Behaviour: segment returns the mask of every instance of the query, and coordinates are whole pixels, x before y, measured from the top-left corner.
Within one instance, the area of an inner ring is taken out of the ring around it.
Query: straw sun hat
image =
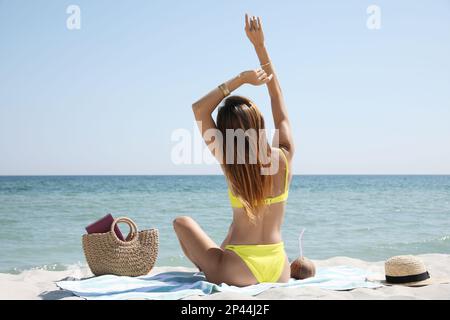
[[[440,279],[433,277],[431,277],[422,260],[412,255],[403,255],[390,258],[385,262],[385,280],[381,283],[388,285],[420,286],[443,283],[449,283],[450,279]]]

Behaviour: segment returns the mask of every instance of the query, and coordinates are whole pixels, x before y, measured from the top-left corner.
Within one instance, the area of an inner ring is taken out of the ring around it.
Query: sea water
[[[139,229],[158,228],[160,235],[160,247],[157,266],[192,266],[182,253],[172,227],[173,218],[180,215],[191,215],[219,245],[225,236],[231,220],[231,210],[227,196],[226,184],[223,176],[89,176],[7,177],[0,177],[0,272],[16,273],[26,269],[35,268],[59,270],[74,264],[86,264],[80,240],[86,226],[110,212],[115,216],[128,216],[136,222]],[[305,256],[314,259],[324,259],[336,256],[347,256],[371,261],[382,260],[397,254],[450,253],[450,176],[293,176],[282,233],[289,259],[295,259],[299,254],[298,234],[305,227],[303,250]]]

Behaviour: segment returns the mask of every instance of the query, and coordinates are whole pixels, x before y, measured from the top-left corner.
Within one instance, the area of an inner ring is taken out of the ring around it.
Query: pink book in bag
[[[91,224],[85,228],[88,234],[97,233],[104,233],[109,232],[114,221],[113,215],[109,214],[99,220]],[[117,236],[120,240],[125,241],[123,236],[120,230],[116,224],[114,230]]]

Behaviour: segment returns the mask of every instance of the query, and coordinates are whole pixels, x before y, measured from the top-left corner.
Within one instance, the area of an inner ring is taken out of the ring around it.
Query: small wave
[[[446,235],[438,238],[428,239],[427,239],[419,241],[409,242],[410,243],[406,242],[405,244],[420,244],[434,242],[444,242],[450,240],[450,235]]]
[[[26,271],[42,270],[45,271],[58,271],[75,270],[79,270],[83,268],[87,267],[87,265],[83,263],[79,262],[75,264],[64,264],[60,263],[48,264],[38,266],[28,267],[16,267],[9,269],[0,271],[0,272],[4,273],[13,274],[19,274]]]
[[[17,193],[26,192],[31,190],[34,188],[31,186],[16,186],[12,187],[7,186],[3,187],[0,187],[0,192],[2,193],[13,194]]]
[[[386,246],[381,245],[380,248],[395,248],[400,245],[401,246],[420,245],[434,243],[439,243],[443,242],[450,241],[450,235],[446,235],[438,238],[426,239],[417,241],[413,241],[409,242],[408,241],[400,242]]]

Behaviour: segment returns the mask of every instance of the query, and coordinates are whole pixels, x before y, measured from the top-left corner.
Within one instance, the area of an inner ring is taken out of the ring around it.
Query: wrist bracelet
[[[230,95],[230,92],[227,85],[225,84],[227,83],[223,83],[217,87],[222,91],[222,92],[225,98],[226,97]]]
[[[261,64],[261,67],[263,67],[267,66],[271,64],[271,61],[268,62],[264,64]]]

